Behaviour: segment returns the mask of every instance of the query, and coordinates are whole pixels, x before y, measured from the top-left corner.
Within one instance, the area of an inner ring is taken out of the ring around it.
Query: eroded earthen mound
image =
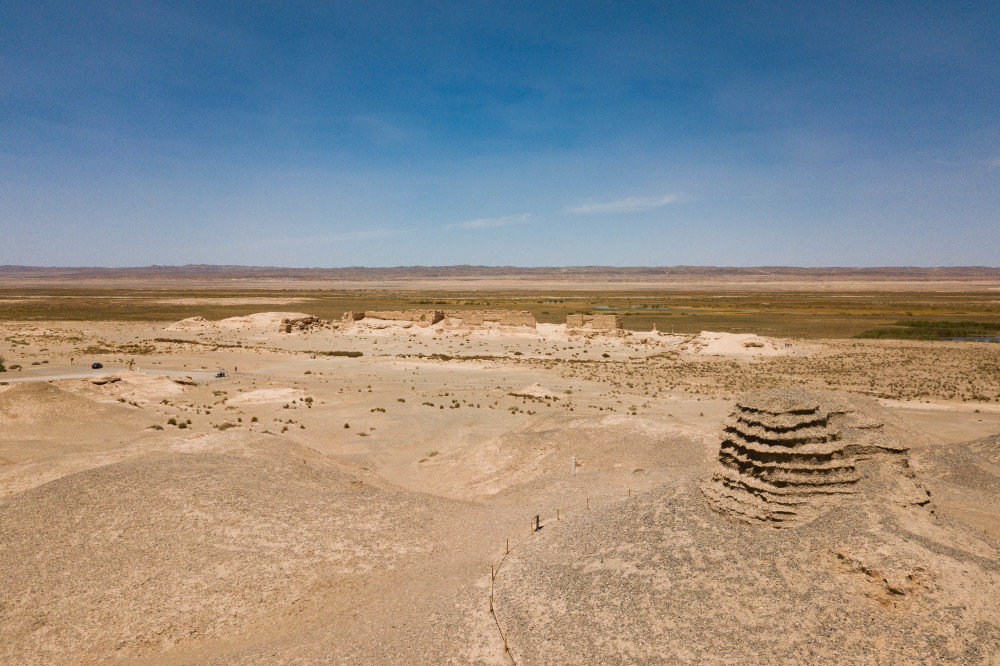
[[[131,412],[128,408],[100,403],[45,382],[39,381],[20,383],[0,394],[0,424],[5,425],[5,432],[9,434],[26,428],[33,432],[42,424],[49,426],[68,425],[126,420],[131,417]]]
[[[371,476],[279,438],[221,434],[180,441],[172,450],[69,475],[16,495],[0,505],[0,662],[13,664],[135,661],[190,646],[295,619],[303,597],[318,598],[358,577],[388,571],[430,547],[424,532],[431,512],[427,500],[381,487]]]
[[[898,469],[905,478],[908,474],[906,437],[912,437],[893,416],[873,401],[854,396],[794,388],[781,388],[747,394],[738,399],[734,410],[725,422],[716,471],[702,487],[705,496],[716,511],[746,522],[765,523],[778,527],[798,524],[814,518],[837,497],[859,493],[863,477],[875,480],[874,467],[885,462]],[[926,504],[930,499],[913,484],[907,503]],[[892,494],[897,497],[899,488],[893,488]]]

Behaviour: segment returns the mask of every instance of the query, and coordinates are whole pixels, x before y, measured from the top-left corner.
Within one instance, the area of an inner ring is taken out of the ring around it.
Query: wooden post
[[[507,537],[506,540],[506,553],[504,554],[509,554],[509,537]]]
[[[491,581],[495,580],[495,576],[494,565],[491,564]]]
[[[561,520],[560,519],[559,513],[559,509],[557,507],[557,521]]]
[[[629,487],[628,492],[628,497],[631,497],[631,490]]]
[[[590,497],[586,498],[586,509],[589,510],[589,498]]]

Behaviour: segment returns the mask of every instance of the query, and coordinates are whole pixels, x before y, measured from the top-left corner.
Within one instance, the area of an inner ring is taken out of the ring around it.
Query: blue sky
[[[445,264],[536,265],[1000,265],[1000,9],[995,2],[481,2],[12,2],[0,0],[0,264],[116,266],[199,263],[305,266]]]

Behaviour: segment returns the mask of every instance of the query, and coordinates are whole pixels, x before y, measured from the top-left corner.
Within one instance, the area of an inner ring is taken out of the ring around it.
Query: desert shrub
[[[363,353],[358,351],[318,351],[308,352],[310,353],[323,356],[340,356],[344,357],[355,358],[363,356]]]
[[[4,359],[1,355],[0,358],[0,372],[6,372],[7,370],[4,363]]]

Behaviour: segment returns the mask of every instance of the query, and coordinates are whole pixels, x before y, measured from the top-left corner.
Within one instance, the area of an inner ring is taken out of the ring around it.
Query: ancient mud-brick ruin
[[[457,325],[480,326],[486,323],[493,323],[505,326],[512,326],[536,328],[536,318],[527,311],[499,310],[489,310],[485,311],[475,310],[466,310],[464,311],[447,311],[446,315],[449,319],[453,319]]]
[[[568,329],[583,329],[608,331],[623,330],[623,323],[621,315],[613,314],[584,315],[579,314],[567,315],[567,320],[566,325]]]
[[[357,321],[363,319],[377,319],[391,321],[397,321],[419,323],[435,324],[443,320],[445,316],[443,312],[438,310],[432,310],[412,309],[414,310],[396,311],[380,311],[348,312],[343,315],[342,319],[346,321]]]
[[[901,469],[908,468],[905,455],[907,447],[886,431],[882,408],[871,400],[796,389],[767,390],[742,396],[725,422],[716,471],[702,486],[703,493],[715,510],[745,522],[770,524],[777,527],[796,524],[812,519],[839,497],[855,493],[864,475],[859,467],[862,462],[879,457],[890,459]],[[926,493],[910,503],[927,503]]]
[[[279,328],[279,332],[290,333],[294,331],[305,331],[326,326],[329,322],[323,320],[315,316],[304,316],[296,318],[282,318]]]
[[[343,322],[353,322],[365,319],[373,319],[428,324],[432,325],[443,321],[446,325],[459,326],[482,326],[488,323],[492,323],[505,326],[527,327],[536,328],[536,320],[529,312],[506,310],[454,310],[448,311],[415,309],[402,311],[381,311],[345,312],[342,316]]]

